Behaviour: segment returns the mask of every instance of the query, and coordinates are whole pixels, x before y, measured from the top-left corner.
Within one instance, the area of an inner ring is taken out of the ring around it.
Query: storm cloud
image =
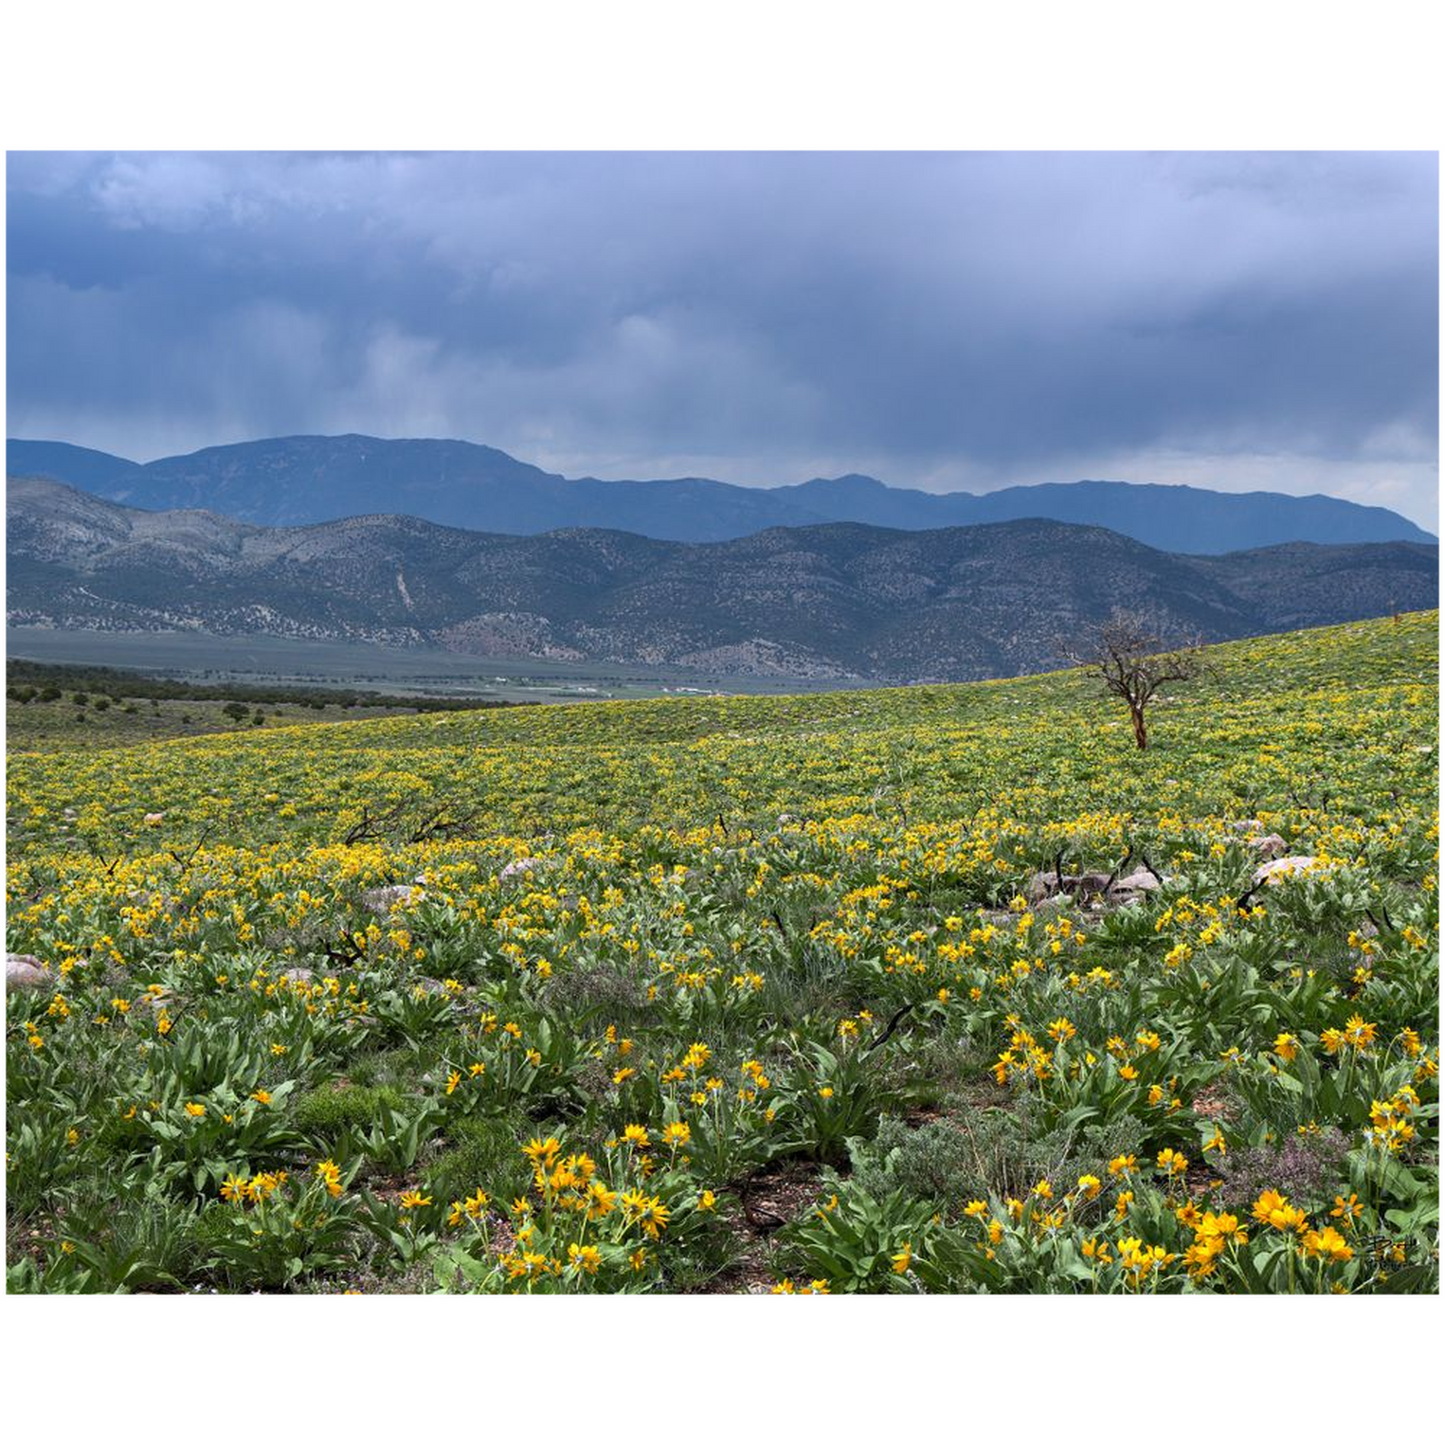
[[[1438,449],[1438,163],[1434,154],[160,154],[11,154],[8,167],[8,434],[89,444],[141,460],[216,443],[303,432],[458,437],[485,442],[557,471],[608,477],[696,474],[767,486],[853,470],[935,490],[1093,477],[1335,494],[1392,507],[1436,529]]]

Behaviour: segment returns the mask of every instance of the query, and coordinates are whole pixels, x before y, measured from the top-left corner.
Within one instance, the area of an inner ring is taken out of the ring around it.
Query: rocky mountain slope
[[[1436,547],[1407,543],[1328,547],[1299,544],[1216,557],[1169,555],[1104,529],[1033,520],[911,533],[847,523],[771,530],[720,544],[680,544],[610,530],[566,529],[531,538],[468,532],[408,517],[377,515],[300,528],[264,528],[203,511],[145,512],[32,478],[8,483],[9,620],[13,624],[132,631],[191,630],[445,647],[474,655],[666,664],[725,672],[889,681],[1003,676],[1057,665],[1059,640],[1120,604],[1151,609],[1178,629],[1221,639],[1436,606]]]
[[[910,531],[1038,518],[1104,527],[1164,550],[1208,555],[1287,542],[1347,543],[1398,540],[1432,542],[1436,539],[1398,514],[1325,496],[1297,497],[1274,493],[1227,494],[1190,487],[1091,481],[1012,487],[986,494],[935,494],[887,486],[874,478],[852,475],[772,488],[741,487],[701,478],[648,481],[571,480],[526,464],[496,449],[459,441],[389,440],[355,436],[289,437],[213,448],[143,464],[60,443],[12,440],[8,444],[8,475],[47,476],[112,500],[154,510],[202,507],[264,526],[297,526],[374,513],[404,513],[445,525],[527,536],[565,527],[604,527],[678,542],[731,540],[773,527],[850,521]]]

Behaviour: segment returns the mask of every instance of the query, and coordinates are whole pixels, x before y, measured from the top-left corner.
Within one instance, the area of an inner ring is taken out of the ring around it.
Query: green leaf
[[[1423,1265],[1408,1265],[1390,1273],[1378,1287],[1381,1292],[1392,1294],[1412,1293],[1420,1289],[1431,1289],[1431,1281],[1435,1271]]]

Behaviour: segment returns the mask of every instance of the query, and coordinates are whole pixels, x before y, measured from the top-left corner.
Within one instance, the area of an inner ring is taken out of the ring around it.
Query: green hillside
[[[10,754],[8,946],[49,971],[9,996],[11,1288],[701,1289],[1366,1291],[1437,1288],[1437,614],[1418,614],[1212,648],[1215,674],[1160,698],[1141,754],[1124,715],[1079,674],[805,697],[670,699],[280,727],[77,754]],[[1261,879],[1271,857],[1312,860]]]

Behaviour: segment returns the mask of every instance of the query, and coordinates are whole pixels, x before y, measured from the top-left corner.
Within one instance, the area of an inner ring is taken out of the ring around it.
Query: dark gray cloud
[[[217,442],[302,431],[459,436],[488,442],[558,470],[611,476],[698,473],[769,485],[849,469],[936,489],[1091,476],[1332,492],[1395,507],[1434,527],[1438,452],[1438,166],[1434,154],[1191,155],[941,154],[11,155],[8,174],[9,434],[55,437],[143,458]]]

